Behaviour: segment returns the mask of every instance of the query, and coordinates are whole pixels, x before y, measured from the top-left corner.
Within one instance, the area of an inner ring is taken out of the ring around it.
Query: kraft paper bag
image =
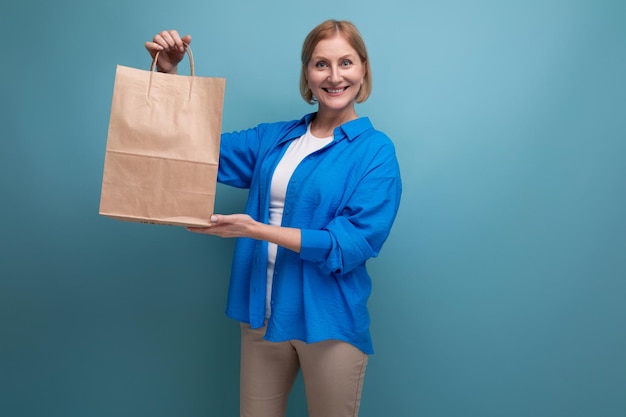
[[[193,55],[188,47],[191,75],[174,75],[155,72],[156,56],[149,71],[118,65],[116,71],[106,147],[99,214],[120,220],[148,223],[187,226],[208,226],[214,207],[225,84],[225,78],[195,77]]]

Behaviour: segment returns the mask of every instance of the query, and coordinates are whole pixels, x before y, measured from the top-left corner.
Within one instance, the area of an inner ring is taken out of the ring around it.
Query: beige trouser
[[[305,387],[309,417],[354,417],[358,416],[362,387],[368,356],[349,343],[333,340],[307,344],[301,341],[271,342],[264,340],[265,327],[252,330],[248,324],[242,324],[240,402],[240,417],[285,417],[288,397],[298,372],[301,367]]]

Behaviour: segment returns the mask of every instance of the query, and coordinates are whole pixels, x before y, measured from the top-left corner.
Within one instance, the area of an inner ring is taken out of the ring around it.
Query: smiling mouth
[[[337,89],[324,88],[322,89],[328,93],[333,94],[337,94],[342,92],[346,90],[349,87],[345,87]]]

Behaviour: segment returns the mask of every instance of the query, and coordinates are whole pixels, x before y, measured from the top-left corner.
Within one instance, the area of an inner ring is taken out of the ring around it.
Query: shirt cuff
[[[325,230],[319,230],[301,229],[301,244],[300,257],[304,260],[315,262],[321,262],[325,261],[331,248],[331,237],[329,232]]]

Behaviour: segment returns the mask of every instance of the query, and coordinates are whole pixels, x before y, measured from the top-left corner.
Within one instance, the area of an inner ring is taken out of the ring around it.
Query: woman
[[[317,111],[294,121],[262,124],[252,129],[222,135],[218,182],[250,190],[244,214],[213,215],[210,228],[189,228],[194,232],[237,239],[228,297],[227,315],[241,322],[242,338],[241,361],[241,416],[280,417],[285,415],[288,396],[299,369],[303,374],[310,417],[353,417],[358,415],[363,379],[368,357],[373,351],[370,335],[367,302],[371,289],[371,280],[366,270],[366,261],[378,254],[391,229],[400,202],[401,180],[393,144],[385,134],[374,129],[368,118],[356,116],[355,104],[367,100],[372,88],[370,65],[365,45],[357,29],[350,22],[330,20],[320,24],[310,32],[303,44],[300,89],[302,97],[311,104],[317,103]],[[160,32],[146,46],[152,57],[159,50],[157,70],[174,74],[192,38],[173,31]]]

